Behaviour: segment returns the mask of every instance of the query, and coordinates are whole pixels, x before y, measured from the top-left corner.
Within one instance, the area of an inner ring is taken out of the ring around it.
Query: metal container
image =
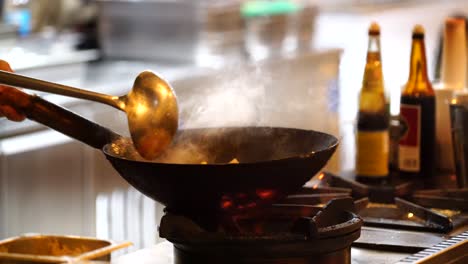
[[[244,57],[243,43],[244,39],[244,22],[240,14],[240,2],[236,0],[213,1],[207,0],[141,0],[137,1],[125,0],[99,0],[99,38],[104,56],[108,58],[168,61],[187,63],[196,63],[202,66],[222,65],[227,62],[236,61]]]
[[[148,60],[154,59],[176,61],[195,61],[198,45],[201,23],[201,14],[200,1],[146,0],[133,1],[129,0],[99,0],[98,16],[99,38],[105,58],[139,59]]]
[[[454,154],[455,165],[458,187],[460,188],[464,188],[468,187],[468,104],[451,103],[450,106],[450,114],[451,124],[452,138]]]
[[[10,264],[21,263],[73,263],[81,261],[93,260],[110,261],[111,257],[110,253],[116,250],[124,248],[133,245],[129,242],[117,243],[110,241],[84,237],[72,236],[42,235],[25,235],[11,238],[0,241],[0,263],[6,263]]]

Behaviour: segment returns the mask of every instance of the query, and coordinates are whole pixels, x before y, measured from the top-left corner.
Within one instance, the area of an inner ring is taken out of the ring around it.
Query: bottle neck
[[[379,35],[369,35],[369,39],[365,70],[363,80],[363,90],[376,92],[379,93],[383,93],[383,77],[381,60],[380,43],[380,39]]]
[[[385,101],[384,91],[382,67],[380,56],[380,39],[378,35],[369,35],[369,43],[368,47],[367,56],[362,85],[359,102],[359,112],[376,113],[384,113],[386,100]]]
[[[369,35],[368,47],[367,56],[367,63],[381,60],[380,43],[380,36],[378,35]]]
[[[430,83],[427,72],[427,66],[425,50],[424,37],[413,37],[410,64],[410,72],[408,82],[408,84],[414,84],[414,86],[420,86],[416,84],[425,83]]]

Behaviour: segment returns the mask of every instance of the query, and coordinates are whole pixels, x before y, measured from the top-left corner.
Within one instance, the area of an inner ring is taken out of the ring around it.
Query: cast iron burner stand
[[[229,224],[230,228],[226,230],[221,225],[216,232],[210,232],[206,231],[189,219],[185,217],[168,213],[162,218],[159,230],[161,237],[165,238],[174,244],[174,256],[176,264],[199,263],[318,263],[340,263],[347,264],[351,263],[350,248],[352,242],[359,238],[362,221],[354,212],[354,205],[352,197],[332,199],[324,206],[297,204],[292,200],[286,199],[280,204],[276,204],[264,211],[256,217],[238,216],[232,218],[234,225]],[[232,226],[237,227],[237,232],[228,232]]]
[[[445,233],[451,231],[456,226],[465,223],[466,218],[457,218],[456,215],[463,211],[468,211],[468,189],[438,189],[426,190],[422,189],[429,184],[416,181],[406,181],[394,182],[385,186],[371,185],[367,185],[326,172],[323,172],[311,182],[312,188],[308,188],[309,195],[318,191],[318,193],[324,193],[328,192],[327,198],[340,197],[346,191],[352,195],[356,200],[356,206],[358,214],[362,217],[366,226],[395,228],[411,230],[415,230]],[[451,180],[437,179],[440,181],[448,182]],[[439,210],[434,210],[429,208],[438,208]],[[444,214],[439,211],[446,211]],[[431,187],[435,185],[429,185]]]

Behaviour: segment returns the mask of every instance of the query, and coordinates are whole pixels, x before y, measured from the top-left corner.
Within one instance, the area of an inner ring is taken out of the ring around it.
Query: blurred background
[[[195,0],[0,0],[0,58],[8,61],[16,72],[33,77],[113,95],[127,94],[140,70],[150,69],[160,73],[173,85],[181,106],[181,127],[241,125],[270,125],[320,130],[331,133],[341,138],[341,148],[326,168],[335,172],[352,169],[354,165],[354,125],[365,62],[367,43],[367,30],[371,21],[376,21],[381,25],[382,56],[386,91],[391,103],[391,114],[398,114],[401,87],[408,77],[412,27],[418,23],[425,27],[430,79],[438,79],[441,34],[446,16],[465,16],[468,12],[468,2],[464,0],[295,0],[285,1]],[[100,152],[33,122],[14,123],[0,118],[0,239],[25,233],[70,234],[131,241],[136,245],[131,250],[154,244],[158,239],[157,228],[163,207],[131,188],[110,166]],[[128,134],[125,115],[104,105],[66,97],[39,93],[44,98],[74,111],[122,134]]]

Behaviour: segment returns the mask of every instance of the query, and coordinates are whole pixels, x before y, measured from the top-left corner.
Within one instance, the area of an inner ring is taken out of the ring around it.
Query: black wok
[[[252,127],[210,128],[182,130],[178,132],[168,153],[174,149],[189,149],[195,146],[202,156],[189,158],[192,164],[153,162],[136,159],[127,153],[134,153],[122,147],[118,142],[122,140],[122,136],[36,96],[24,95],[29,100],[12,105],[25,113],[29,119],[34,120],[102,151],[120,175],[139,191],[164,205],[173,212],[185,215],[205,226],[222,216],[249,212],[261,205],[270,204],[298,189],[323,167],[336,149],[338,141],[335,137],[321,132],[287,128]],[[227,164],[234,158],[238,159],[240,164]],[[205,160],[210,164],[199,164]]]

